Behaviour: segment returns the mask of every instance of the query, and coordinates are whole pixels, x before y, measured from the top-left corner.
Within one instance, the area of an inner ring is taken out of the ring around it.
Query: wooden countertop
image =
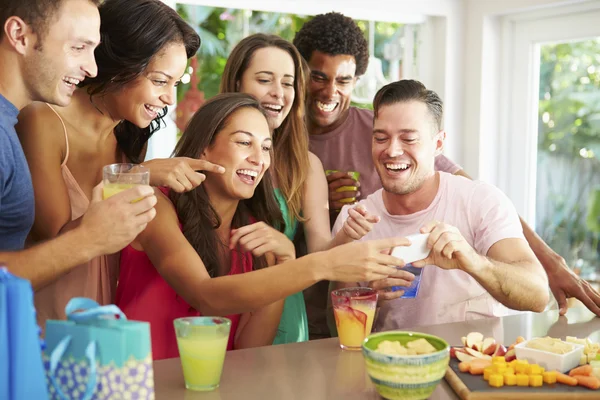
[[[220,388],[212,392],[195,392],[186,390],[179,359],[160,360],[154,363],[155,391],[157,400],[170,399],[201,400],[289,400],[380,399],[366,373],[361,352],[342,351],[339,347],[337,338],[227,352]],[[558,317],[558,311],[549,311],[539,314],[527,313],[501,318],[492,318],[415,328],[410,330],[432,334],[444,338],[451,345],[460,345],[461,337],[472,331],[478,331],[503,343],[510,344],[519,336],[528,338],[547,335],[564,338],[565,336],[590,337],[593,341],[600,342],[600,320],[584,307],[577,307],[569,310],[566,317]],[[443,380],[429,400],[458,400],[457,396]]]

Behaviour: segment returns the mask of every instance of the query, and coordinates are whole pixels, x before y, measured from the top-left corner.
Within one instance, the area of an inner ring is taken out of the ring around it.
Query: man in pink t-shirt
[[[307,83],[306,118],[309,135],[309,148],[321,161],[325,170],[335,170],[340,171],[328,175],[330,221],[333,222],[342,206],[362,199],[381,188],[381,183],[371,159],[371,136],[373,121],[373,111],[351,106],[351,95],[357,79],[365,73],[369,59],[368,44],[362,31],[352,19],[336,12],[318,15],[303,25],[294,37],[294,44],[307,63],[310,69],[310,77]],[[328,336],[329,332],[326,322],[326,313],[328,294],[328,282],[322,282],[304,291],[311,338]],[[451,173],[456,173],[462,169],[441,154],[436,160],[436,168]],[[356,181],[348,175],[349,171],[360,172],[360,178]],[[346,190],[338,192],[344,186]]]
[[[419,292],[415,298],[401,298],[403,291],[389,291],[394,286],[409,286],[414,276],[407,271],[397,277],[367,283],[380,291],[380,310],[376,325],[379,330],[397,329],[505,315],[514,310],[544,311],[549,298],[547,276],[525,239],[517,213],[509,199],[499,190],[492,185],[434,170],[434,160],[443,148],[445,133],[442,128],[442,102],[435,92],[428,90],[418,81],[404,80],[387,85],[378,92],[374,100],[375,118],[373,132],[372,159],[383,187],[360,202],[370,213],[380,216],[381,220],[361,240],[402,236],[419,233],[429,233],[428,246],[430,252],[427,258],[413,263],[413,267],[423,267]],[[340,230],[348,215],[349,206],[344,206],[333,228],[334,233]]]
[[[363,32],[352,19],[335,12],[318,15],[303,25],[294,38],[294,43],[310,68],[310,78],[307,84],[306,114],[311,151],[318,156],[326,169],[333,169],[343,171],[328,176],[329,192],[329,207],[333,219],[344,204],[340,200],[352,201],[362,199],[381,187],[375,167],[370,159],[373,115],[371,111],[351,107],[351,94],[357,79],[365,73],[369,58],[368,45]],[[551,288],[563,316],[567,310],[567,298],[574,297],[582,301],[586,307],[600,317],[600,294],[590,284],[573,273],[563,258],[552,249],[522,219],[521,223],[526,239],[547,273]],[[327,297],[326,282],[321,286],[317,285],[305,293],[311,333],[324,330],[325,301]],[[465,171],[439,153],[435,160],[435,170],[466,176]],[[347,175],[347,171],[357,171],[361,173],[358,183]],[[336,192],[342,186],[356,187],[356,190]]]

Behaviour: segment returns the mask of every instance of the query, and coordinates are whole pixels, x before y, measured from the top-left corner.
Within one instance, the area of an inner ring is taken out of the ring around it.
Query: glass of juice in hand
[[[120,192],[134,187],[137,185],[149,185],[150,181],[150,171],[146,167],[136,164],[120,163],[103,166],[103,199],[106,199]]]
[[[227,347],[231,325],[231,319],[220,317],[187,317],[175,319],[174,324],[186,388],[197,391],[208,391],[216,389],[219,385]]]
[[[338,192],[350,192],[359,190],[357,186],[342,186],[335,191]],[[347,174],[353,179],[358,182],[360,178],[360,173],[356,171],[347,171]],[[351,198],[345,198],[338,201],[341,203],[354,203],[356,200],[355,196]],[[326,170],[324,174],[329,175],[341,171],[337,170]]]
[[[361,346],[363,341],[371,332],[377,304],[378,295],[376,291],[370,288],[355,287],[336,290],[331,293],[333,308],[340,345],[341,349],[354,350],[361,350]]]

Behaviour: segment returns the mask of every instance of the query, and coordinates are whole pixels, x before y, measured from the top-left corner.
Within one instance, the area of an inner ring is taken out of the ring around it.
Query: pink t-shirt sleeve
[[[440,153],[435,159],[435,170],[449,173],[454,175],[457,172],[462,169],[459,165],[455,163],[444,155]]]
[[[514,206],[508,197],[500,190],[494,186],[480,181],[479,185],[475,188],[469,201],[469,225],[473,233],[474,243],[474,248],[479,254],[486,255],[493,244],[503,239],[512,238],[525,239],[519,217]]]

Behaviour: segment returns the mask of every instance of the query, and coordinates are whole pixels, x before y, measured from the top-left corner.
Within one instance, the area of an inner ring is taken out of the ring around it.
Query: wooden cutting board
[[[483,379],[483,376],[460,372],[458,368],[458,361],[452,358],[444,378],[462,400],[494,400],[498,399],[517,400],[583,400],[600,399],[600,390],[591,390],[581,386],[570,386],[556,383],[551,385],[545,384],[541,387],[528,387],[504,386],[500,388],[496,388],[489,386],[488,382]]]

